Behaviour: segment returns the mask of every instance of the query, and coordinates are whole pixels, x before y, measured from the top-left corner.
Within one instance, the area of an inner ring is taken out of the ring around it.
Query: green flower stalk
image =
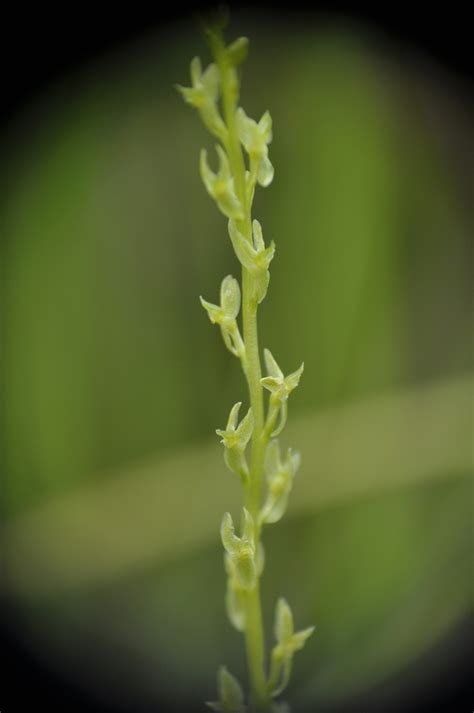
[[[221,531],[227,577],[226,607],[231,624],[244,634],[250,683],[250,693],[247,703],[240,682],[223,666],[218,673],[218,701],[208,704],[212,709],[224,713],[284,713],[289,711],[287,704],[274,701],[288,685],[295,652],[301,649],[312,632],[312,627],[295,633],[291,611],[285,599],[279,599],[276,606],[274,631],[276,643],[268,657],[265,646],[260,593],[260,580],[264,567],[264,552],[261,539],[263,526],[278,522],[285,513],[294,478],[300,463],[300,455],[289,450],[282,460],[278,438],[286,423],[289,395],[298,386],[304,366],[285,376],[269,349],[264,350],[266,375],[262,376],[257,324],[258,307],[267,294],[270,278],[269,268],[275,254],[275,243],[265,244],[260,222],[252,217],[252,206],[256,186],[267,187],[273,181],[274,169],[269,157],[269,145],[272,140],[272,118],[267,110],[257,122],[249,117],[239,105],[240,83],[238,69],[247,56],[248,39],[241,37],[226,47],[220,27],[205,30],[214,61],[203,72],[200,59],[195,57],[191,63],[191,87],[177,86],[185,101],[197,110],[205,126],[216,139],[217,171],[210,167],[207,152],[202,150],[200,158],[200,172],[206,190],[228,221],[228,233],[236,256],[241,266],[241,284],[230,275],[222,280],[219,305],[200,299],[212,323],[219,325],[225,346],[240,361],[248,386],[250,406],[246,414],[239,418],[241,402],[232,407],[225,428],[216,430],[223,446],[225,464],[241,481],[244,503],[238,535],[230,512],[224,515]],[[242,332],[237,322],[241,312]],[[264,398],[265,390],[269,392],[267,403]]]

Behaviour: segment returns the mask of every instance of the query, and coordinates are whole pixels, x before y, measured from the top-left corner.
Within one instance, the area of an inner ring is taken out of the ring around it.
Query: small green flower
[[[291,674],[292,660],[295,653],[303,648],[307,640],[313,632],[315,627],[310,627],[295,633],[292,613],[288,604],[284,598],[280,598],[277,603],[275,615],[275,620],[274,631],[277,644],[272,650],[270,680],[272,696],[277,696],[285,689],[289,681]]]
[[[230,170],[228,157],[224,150],[220,145],[216,145],[216,149],[219,159],[219,169],[216,174],[210,169],[207,159],[207,151],[202,149],[200,157],[200,173],[206,189],[209,194],[216,202],[218,207],[224,215],[231,219],[239,220],[243,219],[244,215],[242,206],[236,194],[234,186],[234,180]]]
[[[241,478],[243,482],[247,481],[249,473],[247,463],[245,457],[245,450],[252,434],[254,423],[251,407],[242,421],[238,425],[238,416],[241,405],[241,402],[237,402],[231,409],[225,431],[217,428],[216,432],[225,448],[225,460],[226,464],[231,471],[237,473]]]
[[[238,228],[235,220],[229,220],[228,227],[229,234],[237,257],[242,265],[248,270],[252,277],[253,283],[253,296],[257,303],[260,303],[266,295],[270,278],[269,267],[275,253],[275,243],[272,241],[268,247],[265,247],[261,225],[258,220],[254,219],[252,223],[252,241],[247,240]]]
[[[227,587],[225,601],[227,614],[232,625],[239,631],[245,631],[247,619],[246,610],[246,590],[241,584],[241,580],[238,574],[235,562],[226,550],[224,558],[224,564],[227,575]],[[256,576],[260,577],[264,569],[265,559],[263,544],[260,542],[256,543],[255,562]]]
[[[208,314],[210,320],[213,324],[217,324],[223,327],[229,328],[231,324],[235,321],[239,313],[241,300],[240,289],[238,281],[229,274],[223,280],[221,284],[220,295],[220,305],[215,305],[206,301],[201,296],[200,299],[202,305]]]
[[[219,72],[216,64],[210,64],[203,74],[200,58],[195,56],[190,63],[190,71],[192,87],[189,88],[178,85],[178,89],[181,93],[187,103],[196,108],[201,109],[207,102],[214,103],[217,101],[219,93]]]
[[[252,434],[253,426],[253,418],[251,407],[241,422],[238,426],[238,414],[241,406],[241,402],[237,402],[231,409],[225,431],[217,428],[216,433],[222,438],[221,442],[227,449],[238,448],[244,451]]]
[[[269,375],[261,379],[261,384],[270,391],[272,395],[281,402],[286,401],[291,393],[298,385],[302,374],[304,370],[304,363],[302,363],[299,369],[285,377],[273,356],[269,350],[265,348],[264,353],[265,362],[267,369]]]
[[[206,703],[210,708],[218,713],[246,713],[246,708],[244,704],[244,697],[241,685],[235,677],[223,666],[219,668],[218,677],[218,685],[219,701]]]
[[[314,631],[315,627],[312,626],[295,633],[294,630],[293,616],[290,608],[287,602],[284,598],[280,598],[277,603],[274,629],[275,637],[282,652],[284,652],[284,657],[292,656],[297,651],[302,649],[306,641]]]
[[[217,102],[219,95],[219,88],[220,80],[219,71],[216,64],[210,64],[203,74],[199,57],[194,57],[191,63],[190,70],[192,86],[188,87],[177,85],[177,87],[186,102],[198,110],[205,126],[215,135],[224,140],[227,135],[227,130],[217,108]]]
[[[242,265],[253,275],[267,271],[275,253],[275,244],[272,240],[268,248],[265,247],[261,225],[258,220],[254,219],[252,223],[252,242],[246,239],[239,230],[234,220],[229,220],[228,228],[230,237],[237,256]]]
[[[244,507],[243,512],[243,517],[242,536],[238,537],[235,532],[232,516],[228,512],[224,515],[221,527],[221,537],[224,548],[230,557],[238,585],[243,589],[248,590],[252,589],[255,585],[257,577],[257,572],[255,538],[254,522],[249,512]]]
[[[255,166],[257,173],[257,180],[260,185],[266,187],[272,182],[274,174],[274,169],[268,157],[268,145],[272,140],[272,121],[269,111],[265,112],[258,123],[254,120],[247,116],[243,108],[239,107],[236,113],[236,120],[239,139]]]
[[[268,435],[274,437],[280,434],[286,423],[288,410],[287,405],[287,401],[290,394],[298,385],[304,369],[304,363],[302,363],[299,369],[285,377],[279,366],[269,350],[265,348],[264,353],[265,364],[267,368],[268,376],[261,379],[260,383],[271,393],[270,398],[269,410],[265,429]],[[280,419],[276,430],[275,425],[278,414],[280,414]]]
[[[234,355],[245,361],[245,347],[236,321],[240,308],[241,300],[241,296],[239,284],[230,274],[222,280],[220,291],[220,305],[216,305],[207,301],[200,297],[201,304],[206,311],[211,322],[220,326],[223,339],[226,346]]]
[[[294,477],[300,465],[300,455],[288,448],[286,460],[282,463],[278,439],[273,439],[267,447],[265,466],[268,488],[268,492],[266,500],[259,517],[259,522],[268,524],[278,522],[285,512],[287,507],[289,495],[293,484]]]

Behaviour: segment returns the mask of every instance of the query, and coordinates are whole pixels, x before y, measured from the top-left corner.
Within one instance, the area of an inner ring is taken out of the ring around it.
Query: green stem
[[[245,369],[254,421],[251,448],[250,477],[245,495],[246,505],[256,524],[255,540],[258,547],[260,537],[260,529],[258,525],[258,515],[261,505],[261,497],[265,441],[263,437],[265,421],[259,350],[257,320],[257,304],[252,297],[252,277],[243,266],[242,271],[242,306],[243,336],[246,354]],[[213,47],[216,61],[221,73],[224,116],[228,132],[227,149],[237,195],[244,209],[244,217],[238,226],[247,239],[251,241],[251,209],[246,194],[245,165],[235,123],[235,115],[237,98],[232,91],[232,79],[225,55],[224,46],[219,41]],[[264,634],[259,579],[255,587],[246,594],[246,621],[245,634],[247,658],[255,710],[261,713],[268,711],[270,702],[266,677]]]
[[[255,538],[258,547],[260,537],[260,529],[258,525],[258,515],[261,505],[261,489],[265,443],[262,438],[264,423],[264,415],[262,387],[260,383],[261,371],[258,343],[257,318],[257,305],[250,298],[250,274],[243,268],[242,282],[243,286],[243,300],[242,304],[244,340],[246,351],[246,370],[251,404],[254,416],[254,428],[252,436],[250,478],[246,494],[246,504],[256,524]],[[255,587],[247,594],[246,627],[245,631],[247,654],[255,701],[257,710],[262,712],[268,710],[269,699],[265,671],[265,648],[259,584],[258,578]]]
[[[252,437],[251,462],[251,479],[248,487],[246,504],[256,523],[260,508],[263,465],[265,446],[262,436],[264,427],[263,389],[260,383],[261,375],[261,370],[258,341],[257,312],[257,306],[251,298],[250,282],[252,278],[244,267],[242,271],[243,294],[242,307],[244,340],[246,352],[246,374],[248,383],[250,399],[254,418],[254,427]]]
[[[259,713],[264,713],[268,712],[269,700],[267,684],[265,673],[265,653],[264,636],[262,620],[259,581],[258,579],[255,587],[247,593],[246,610],[246,621],[245,638],[247,657],[250,676],[252,687],[253,698],[255,703],[255,710]]]

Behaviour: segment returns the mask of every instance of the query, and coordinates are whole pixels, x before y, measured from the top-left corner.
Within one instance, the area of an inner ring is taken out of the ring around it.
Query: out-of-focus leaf
[[[63,589],[83,587],[124,575],[132,569],[158,563],[198,548],[214,536],[222,513],[240,502],[239,487],[222,466],[220,450],[214,444],[180,450],[167,458],[135,468],[51,502],[9,523],[3,531],[7,548],[7,583],[25,596],[58,592]],[[472,378],[466,377],[391,395],[382,396],[293,421],[285,437],[304,454],[303,466],[295,481],[289,513],[310,512],[332,503],[392,490],[466,471],[471,463],[470,441]]]

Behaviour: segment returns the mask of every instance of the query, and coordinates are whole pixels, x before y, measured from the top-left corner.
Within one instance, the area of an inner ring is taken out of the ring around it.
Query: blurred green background
[[[4,144],[1,250],[4,408],[2,513],[5,565],[1,589],[21,608],[28,644],[55,669],[95,690],[106,701],[130,701],[134,706],[158,704],[165,697],[190,707],[214,696],[216,667],[222,662],[245,680],[242,640],[225,618],[223,599],[225,584],[218,527],[223,510],[239,508],[239,487],[224,467],[214,430],[225,422],[230,405],[245,394],[241,373],[199,306],[198,294],[215,301],[222,276],[238,271],[222,219],[202,187],[196,166],[200,147],[213,148],[202,125],[173,89],[176,82],[187,84],[190,58],[209,57],[194,24],[169,25],[55,83],[25,112]],[[262,589],[269,633],[275,598],[287,596],[299,627],[315,623],[318,631],[297,661],[288,697],[299,711],[332,711],[400,675],[396,696],[412,701],[413,675],[434,649],[439,672],[457,653],[449,637],[464,626],[470,607],[472,380],[471,250],[473,218],[468,184],[472,169],[472,119],[461,82],[425,59],[348,22],[305,23],[264,22],[252,14],[234,17],[229,37],[248,34],[252,47],[243,75],[242,105],[252,117],[270,108],[274,123],[274,184],[256,196],[256,215],[277,246],[269,294],[260,311],[261,346],[269,346],[286,372],[305,360],[305,376],[290,405],[290,423],[282,442],[302,450],[303,460],[286,520],[266,532],[267,565]]]

